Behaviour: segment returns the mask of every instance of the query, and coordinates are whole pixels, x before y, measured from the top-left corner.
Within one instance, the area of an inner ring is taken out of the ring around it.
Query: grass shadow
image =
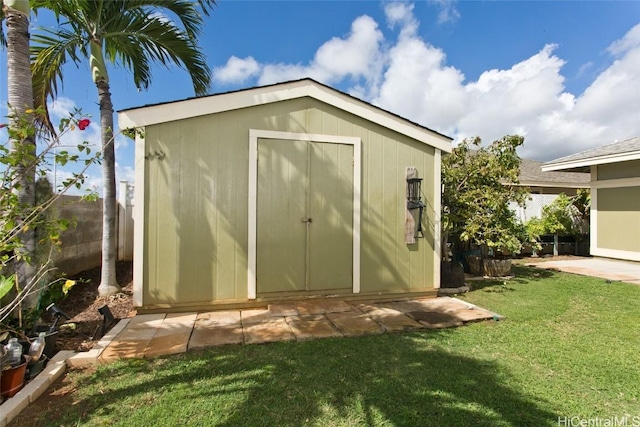
[[[512,264],[513,277],[507,278],[489,278],[481,280],[476,280],[468,282],[472,291],[479,291],[495,293],[499,293],[512,292],[518,290],[512,285],[517,284],[524,284],[540,280],[547,279],[554,276],[555,272],[548,270],[516,264]]]
[[[102,368],[95,374],[83,379],[82,386],[91,390],[68,407],[63,418],[55,421],[55,425],[108,423],[118,425],[147,425],[152,420],[162,420],[162,425],[212,425],[225,426],[248,425],[300,425],[306,423],[328,425],[468,425],[483,426],[508,425],[530,426],[553,425],[558,417],[549,410],[550,404],[520,391],[507,370],[494,362],[452,352],[438,345],[436,338],[449,332],[445,330],[292,343],[217,348],[203,352],[152,361],[139,361]]]

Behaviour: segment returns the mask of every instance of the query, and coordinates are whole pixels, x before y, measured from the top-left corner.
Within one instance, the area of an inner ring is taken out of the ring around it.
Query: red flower
[[[84,130],[89,126],[90,122],[90,120],[85,118],[78,121],[78,126],[80,130]]]
[[[0,129],[8,126],[7,125],[7,124],[0,124]]]

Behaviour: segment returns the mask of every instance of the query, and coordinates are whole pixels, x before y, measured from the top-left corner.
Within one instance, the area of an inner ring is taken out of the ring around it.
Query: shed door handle
[[[302,217],[301,222],[306,223],[312,223],[312,218],[303,218]]]

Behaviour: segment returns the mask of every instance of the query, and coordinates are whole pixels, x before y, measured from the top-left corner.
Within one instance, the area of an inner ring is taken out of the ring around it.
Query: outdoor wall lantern
[[[418,221],[414,237],[419,238],[424,236],[422,228],[422,220],[423,210],[426,205],[422,202],[421,197],[421,186],[422,178],[407,178],[407,209],[412,210],[418,209]]]

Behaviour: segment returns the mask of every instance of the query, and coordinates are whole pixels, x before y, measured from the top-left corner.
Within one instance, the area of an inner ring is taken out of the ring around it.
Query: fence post
[[[133,199],[132,201],[133,186],[127,181],[120,181],[118,204],[118,260],[132,260],[133,256]]]

